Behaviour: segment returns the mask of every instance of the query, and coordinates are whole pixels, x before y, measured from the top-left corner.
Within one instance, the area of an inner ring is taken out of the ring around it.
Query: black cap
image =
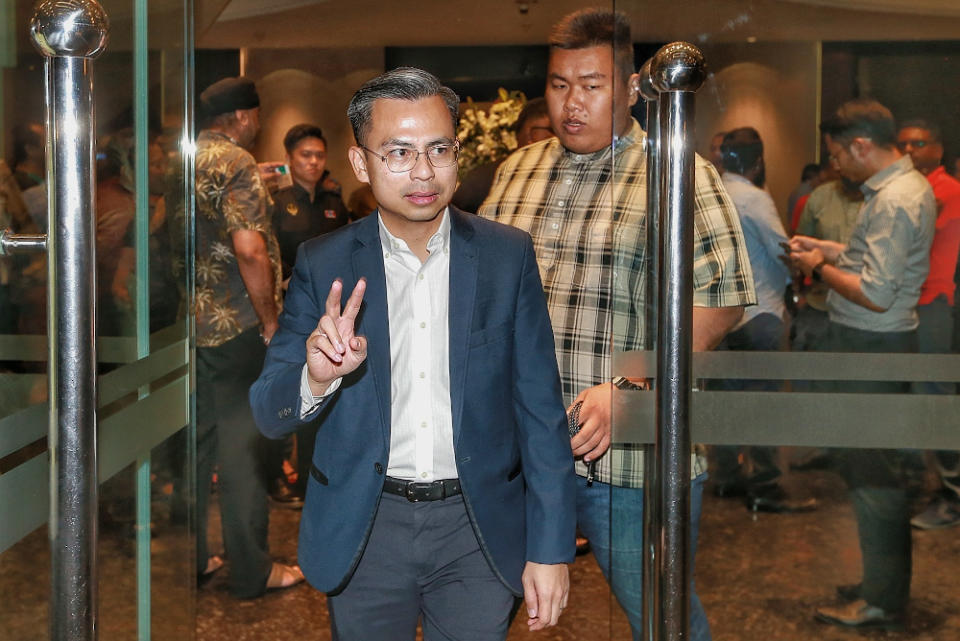
[[[259,107],[260,101],[254,82],[249,78],[242,76],[221,79],[211,85],[200,94],[200,103],[202,114],[206,117],[213,117],[221,114],[238,110],[244,110]]]

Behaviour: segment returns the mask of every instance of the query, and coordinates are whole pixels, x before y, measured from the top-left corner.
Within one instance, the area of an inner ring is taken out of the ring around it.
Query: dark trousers
[[[248,400],[249,388],[258,376],[262,367],[265,349],[256,327],[219,346],[197,348],[197,525],[198,531],[197,554],[198,571],[202,571],[208,559],[207,538],[208,503],[213,465],[218,464],[218,485],[224,546],[230,562],[229,587],[232,594],[240,598],[256,597],[263,593],[272,563],[267,547],[268,519],[267,495],[259,463],[262,438],[255,424]]]
[[[333,637],[339,641],[414,641],[418,620],[422,617],[423,641],[502,641],[506,637],[515,596],[500,582],[485,559],[468,518],[462,495],[439,501],[413,503],[400,496],[383,493],[370,536],[357,568],[343,591],[327,598]]]
[[[740,328],[728,334],[716,349],[735,351],[780,351],[785,334],[783,321],[773,314],[763,313],[753,318]],[[777,460],[777,448],[766,446],[750,446],[748,451],[752,466],[751,483],[760,485],[774,482],[782,475]],[[718,445],[713,448],[716,459],[716,468],[711,474],[719,484],[734,482],[741,473],[739,459],[742,446]],[[781,381],[728,379],[719,381],[710,386],[714,389],[752,391],[776,391],[782,387]]]
[[[899,612],[905,608],[908,600],[912,568],[910,516],[907,498],[901,472],[903,457],[899,451],[875,449],[846,449],[837,451],[838,470],[847,482],[857,521],[863,568],[861,595],[868,603],[890,612]],[[830,351],[872,353],[908,353],[917,351],[917,332],[872,332],[830,323],[827,345]],[[851,393],[905,393],[909,391],[909,383],[879,381],[844,381],[830,383],[833,391]]]

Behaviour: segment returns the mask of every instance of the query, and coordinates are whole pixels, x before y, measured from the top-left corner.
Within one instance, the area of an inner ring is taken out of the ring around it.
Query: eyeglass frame
[[[391,168],[387,161],[388,157],[377,152],[363,145],[359,145],[360,148],[372,154],[381,160],[386,168],[392,173],[400,174],[412,171],[417,165],[422,154],[426,154],[430,149],[445,145],[450,143],[436,143],[422,150],[414,148],[396,147],[414,151],[416,155],[414,157],[413,163],[409,168],[401,170],[395,170]],[[448,165],[436,166],[428,155],[425,156],[428,163],[432,168],[437,169],[449,167],[457,165],[461,145],[458,139],[453,139],[454,155],[454,161]]]

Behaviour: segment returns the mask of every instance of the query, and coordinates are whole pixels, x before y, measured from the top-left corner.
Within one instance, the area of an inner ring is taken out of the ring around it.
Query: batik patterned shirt
[[[613,146],[588,155],[569,152],[554,138],[518,150],[501,165],[490,193],[478,215],[526,230],[532,235],[552,322],[565,400],[569,405],[582,390],[611,380],[612,353],[646,348],[645,310],[650,287],[645,276],[647,227],[645,134],[635,120],[628,134],[617,139]],[[697,156],[694,228],[693,305],[709,307],[743,306],[755,302],[753,278],[737,213],[712,165]],[[596,479],[627,487],[640,487],[643,479],[643,447],[620,444],[597,461]],[[694,457],[693,475],[706,470],[703,457]],[[577,473],[586,476],[586,467],[578,460]]]
[[[197,344],[201,347],[216,347],[234,338],[244,331],[259,324],[259,320],[251,303],[242,279],[233,247],[232,233],[242,230],[258,231],[263,235],[275,277],[274,297],[279,310],[281,302],[281,278],[279,249],[268,214],[268,197],[253,156],[243,149],[227,136],[221,133],[204,130],[198,135],[196,155],[196,281],[194,307],[197,323]]]

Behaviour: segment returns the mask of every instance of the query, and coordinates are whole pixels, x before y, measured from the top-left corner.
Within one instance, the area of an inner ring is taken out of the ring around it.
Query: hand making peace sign
[[[366,286],[366,279],[360,278],[341,312],[342,281],[338,279],[332,283],[326,302],[325,313],[321,318],[315,330],[311,333],[306,342],[306,359],[311,389],[316,396],[322,395],[333,381],[355,370],[365,360],[367,353],[366,337],[355,335],[354,330],[355,321],[361,306]]]

